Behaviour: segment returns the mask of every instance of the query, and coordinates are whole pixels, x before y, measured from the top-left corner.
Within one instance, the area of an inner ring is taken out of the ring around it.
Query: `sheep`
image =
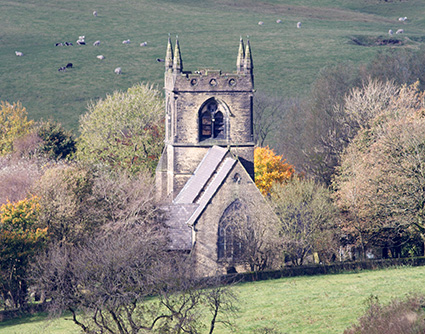
[[[79,40],[84,41],[85,41],[85,36],[79,36]]]
[[[121,68],[119,67],[118,67],[114,70],[115,74],[121,74],[122,72]]]
[[[165,59],[163,59],[157,58],[156,61],[159,62],[165,62]]]
[[[297,23],[297,28],[301,28],[302,23],[300,22]]]
[[[146,41],[142,43],[141,42],[140,46],[147,46],[147,42]]]
[[[72,68],[73,66],[73,64],[72,63],[68,63],[66,66],[66,68]]]
[[[70,42],[65,42],[64,45],[68,46],[72,46],[74,45]]]
[[[96,17],[97,17],[97,11],[93,11],[93,16]]]
[[[388,33],[391,37],[393,34],[393,30],[390,29],[388,32]]]
[[[66,71],[66,67],[61,67],[57,70],[60,72],[62,72]]]
[[[276,23],[281,23],[282,21],[283,20],[280,19],[276,20]]]
[[[93,45],[93,46],[97,46],[100,45],[100,41],[98,40],[94,42]]]
[[[407,17],[400,17],[398,20],[402,22],[406,21],[407,19]]]
[[[24,54],[22,52],[16,51],[15,52],[16,56],[23,56]]]
[[[77,42],[75,42],[79,45],[85,45],[87,44],[83,41],[77,40]]]
[[[102,55],[98,55],[97,58],[101,60],[105,59],[106,58]]]
[[[55,46],[63,46],[63,43],[55,43]]]
[[[130,44],[130,39],[122,41],[122,44]]]
[[[400,34],[404,33],[404,30],[402,29],[398,29],[396,32],[396,34]]]
[[[263,21],[259,21],[258,24],[259,25],[264,25],[264,22]]]

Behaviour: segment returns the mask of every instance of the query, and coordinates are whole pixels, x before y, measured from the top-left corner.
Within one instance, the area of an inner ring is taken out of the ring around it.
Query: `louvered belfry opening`
[[[200,141],[211,139],[225,139],[225,121],[223,111],[222,113],[219,103],[214,99],[212,99],[202,106],[200,113]]]

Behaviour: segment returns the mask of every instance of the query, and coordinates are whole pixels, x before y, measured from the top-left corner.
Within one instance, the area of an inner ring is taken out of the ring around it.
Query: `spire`
[[[249,40],[248,38],[245,51],[244,69],[244,73],[252,73],[253,65],[251,51]]]
[[[168,40],[168,42],[166,55],[165,62],[165,71],[172,70],[173,66],[173,52],[171,40],[169,35]]]
[[[183,67],[180,50],[178,39],[178,35],[177,37],[176,35],[175,57],[174,55],[173,64],[173,70],[178,73],[179,73],[182,71]]]
[[[245,57],[243,40],[241,36],[240,39],[240,41],[239,48],[236,65],[237,67],[237,73],[241,73],[243,71],[244,65],[244,57]]]

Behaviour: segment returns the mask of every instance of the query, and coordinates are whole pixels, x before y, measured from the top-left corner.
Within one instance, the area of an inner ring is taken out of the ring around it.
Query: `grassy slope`
[[[273,328],[283,333],[303,333],[307,334],[320,333],[326,334],[341,333],[365,311],[365,302],[372,294],[378,296],[382,302],[388,302],[391,298],[403,296],[411,292],[425,293],[423,282],[425,267],[410,268],[400,268],[366,272],[323,276],[287,278],[283,279],[241,284],[235,287],[239,295],[238,311],[235,317],[235,325],[232,332],[241,333],[258,333],[261,328]],[[40,333],[53,334],[69,334],[74,333],[78,330],[67,317],[56,320],[50,323],[46,322],[40,316],[24,319],[0,323],[0,334],[36,334]],[[215,333],[232,333],[230,329],[219,327]]]
[[[179,35],[185,68],[192,71],[200,67],[220,68],[225,71],[234,71],[239,37],[249,35],[253,50],[257,90],[291,96],[305,93],[321,68],[345,60],[359,63],[371,58],[377,51],[386,47],[367,48],[349,44],[349,35],[384,36],[389,29],[405,28],[406,37],[422,38],[425,25],[425,7],[422,0],[410,0],[406,2],[380,3],[376,0],[220,0],[216,1],[200,0],[88,0],[84,1],[66,0],[1,0],[0,5],[0,100],[15,101],[19,100],[26,106],[31,118],[53,118],[62,122],[69,128],[77,129],[79,115],[85,112],[88,103],[120,89],[125,89],[140,81],[148,81],[162,87],[163,64],[155,62],[155,58],[164,58],[167,34]],[[80,35],[86,35],[87,46],[55,47],[54,43],[62,41],[75,42]],[[60,74],[56,69],[71,61],[76,68]],[[398,16],[407,16],[409,21],[406,25],[397,21]],[[118,77],[112,71],[120,65],[124,73]],[[25,57],[15,57],[14,50],[25,52]],[[122,40],[130,38],[134,43],[123,46]],[[95,58],[99,53],[107,57],[103,62]],[[96,39],[101,41],[99,48],[91,45]],[[299,20],[304,23],[301,29],[294,28]],[[146,48],[138,46],[143,40],[149,42]],[[98,18],[92,17],[92,10],[98,10]],[[419,47],[415,42],[408,47]],[[284,21],[280,24],[276,23],[277,18]],[[257,24],[263,20],[263,27]]]

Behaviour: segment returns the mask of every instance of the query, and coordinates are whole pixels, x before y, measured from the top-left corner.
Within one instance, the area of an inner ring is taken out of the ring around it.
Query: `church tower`
[[[169,37],[165,61],[165,73],[166,125],[165,147],[156,171],[156,182],[159,198],[166,202],[171,202],[182,189],[204,157],[209,149],[214,146],[225,148],[241,163],[253,180],[254,180],[253,99],[254,88],[252,55],[249,40],[245,46],[241,37],[236,62],[236,71],[232,73],[223,73],[219,70],[201,69],[192,72],[183,70],[182,52],[177,38],[174,49]]]

